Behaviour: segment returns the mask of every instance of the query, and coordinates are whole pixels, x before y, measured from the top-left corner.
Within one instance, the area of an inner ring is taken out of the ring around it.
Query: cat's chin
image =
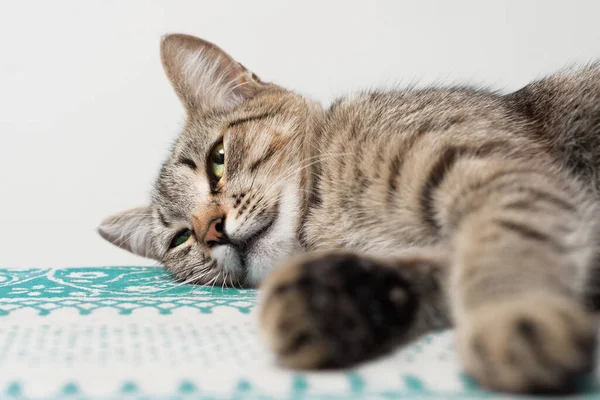
[[[228,276],[230,276],[233,282],[246,287],[255,287],[267,276],[272,269],[279,261],[279,257],[274,257],[279,251],[272,246],[273,240],[267,236],[258,239],[250,246],[246,247],[243,251],[232,245],[223,245],[213,250],[212,256],[217,259]]]
[[[241,285],[247,287],[255,287],[259,285],[278,264],[295,252],[296,246],[291,243],[292,241],[281,239],[272,234],[263,236],[242,252],[230,245],[221,246],[213,252],[213,256],[219,260],[219,262],[231,277]]]
[[[301,247],[294,235],[284,234],[290,222],[280,218],[268,234],[259,239],[249,251],[244,254],[245,282],[247,286],[254,287],[258,286],[270,273],[287,259],[292,256],[301,252]]]
[[[238,277],[238,281],[244,286],[251,287],[256,287],[269,275],[271,271],[289,257],[300,252],[300,246],[293,235],[282,235],[281,226],[278,226],[281,221],[277,221],[267,233],[254,241],[251,246],[246,247],[243,252],[230,245],[222,246],[213,253],[213,256],[217,258],[222,264],[227,272],[232,275]],[[285,220],[281,223],[285,226]]]

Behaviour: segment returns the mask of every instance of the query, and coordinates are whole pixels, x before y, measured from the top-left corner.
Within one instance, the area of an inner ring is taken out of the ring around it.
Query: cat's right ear
[[[160,261],[160,257],[156,254],[152,241],[152,219],[151,208],[148,206],[143,206],[118,213],[105,218],[100,224],[98,228],[98,233],[105,239],[115,245],[138,255]]]
[[[252,97],[266,85],[255,75],[214,44],[190,35],[176,34],[164,36],[161,43],[161,58],[164,69],[175,90],[188,112],[203,111],[216,109],[225,110],[238,104],[244,100]]]

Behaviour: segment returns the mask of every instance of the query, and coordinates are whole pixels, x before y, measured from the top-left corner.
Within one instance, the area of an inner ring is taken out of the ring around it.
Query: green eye
[[[214,176],[219,179],[223,176],[224,170],[225,157],[224,152],[225,154],[223,143],[217,144],[213,150],[210,156],[210,169]]]
[[[175,235],[175,236],[171,242],[170,247],[170,248],[174,248],[179,246],[185,243],[189,239],[193,232],[189,229],[185,229],[180,231]]]

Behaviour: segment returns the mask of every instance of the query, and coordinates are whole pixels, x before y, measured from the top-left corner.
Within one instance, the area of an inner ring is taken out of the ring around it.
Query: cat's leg
[[[595,204],[574,183],[536,167],[501,165],[491,169],[474,168],[474,161],[460,166],[455,182],[448,182],[439,198],[437,218],[443,231],[452,238],[453,256],[450,283],[453,317],[457,330],[458,348],[465,370],[485,387],[501,391],[559,393],[575,390],[579,379],[591,370],[595,358],[596,336],[594,319],[584,303],[583,296],[584,280],[596,253],[597,215]]]
[[[424,218],[449,249],[450,257],[436,260],[421,252],[414,262],[407,258],[379,261],[359,256],[345,256],[333,253],[298,259],[273,274],[265,283],[265,302],[261,315],[262,325],[268,341],[284,365],[299,368],[351,365],[377,355],[443,321],[445,293],[451,297],[453,321],[457,326],[458,347],[465,369],[482,384],[493,389],[520,392],[561,392],[573,389],[574,382],[592,368],[596,344],[594,321],[583,300],[585,278],[597,251],[598,214],[596,206],[577,185],[563,178],[552,167],[497,160],[466,159],[447,167],[444,178],[435,179],[437,186],[429,189],[430,199]],[[451,274],[449,288],[444,285],[446,272]]]
[[[420,251],[405,256],[387,260],[378,260],[347,252],[333,252],[309,254],[291,260],[272,274],[263,285],[261,294],[263,302],[260,315],[262,330],[268,344],[273,349],[282,365],[293,368],[306,369],[341,367],[349,366],[377,356],[431,329],[447,327],[450,323],[443,283],[448,275],[447,258],[432,251]]]

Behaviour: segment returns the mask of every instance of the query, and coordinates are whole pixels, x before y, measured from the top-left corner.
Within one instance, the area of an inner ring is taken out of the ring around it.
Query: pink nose
[[[211,222],[205,235],[203,240],[205,244],[210,245],[215,243],[213,242],[218,242],[223,236],[223,218],[216,218]]]

